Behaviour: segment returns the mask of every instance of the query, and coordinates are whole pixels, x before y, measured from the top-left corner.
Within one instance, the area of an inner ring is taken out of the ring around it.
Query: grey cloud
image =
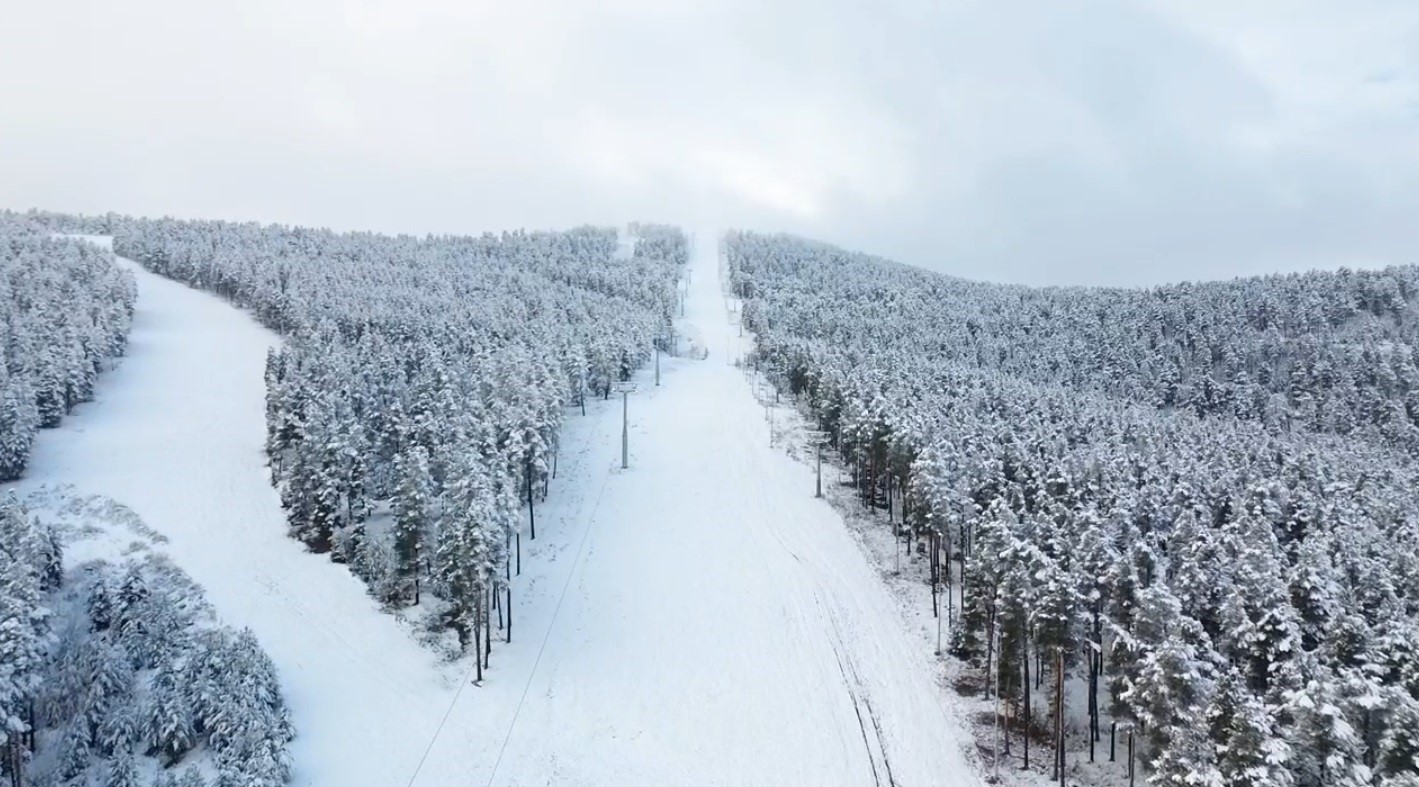
[[[13,8],[18,30],[0,56],[0,205],[240,218],[407,232],[461,232],[645,219],[789,230],[969,277],[1040,283],[1148,283],[1307,268],[1411,262],[1418,235],[1411,218],[1419,204],[1419,124],[1413,47],[1419,18],[1407,5],[1371,0],[1340,9],[1316,0],[1236,6],[1220,0],[1058,3],[1030,0],[883,3],[721,0],[668,4],[632,0],[511,4],[318,0],[294,5],[263,1],[212,9],[174,0],[140,0],[121,6],[70,1]]]

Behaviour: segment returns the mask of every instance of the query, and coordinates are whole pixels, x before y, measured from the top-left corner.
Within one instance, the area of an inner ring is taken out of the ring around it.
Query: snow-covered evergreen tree
[[[0,732],[5,736],[0,741],[0,762],[8,774],[22,774],[33,737],[33,707],[44,680],[50,611],[42,604],[41,582],[42,550],[46,542],[11,494],[0,502]]]
[[[401,596],[416,605],[420,600],[420,563],[423,558],[426,535],[430,531],[432,500],[432,481],[429,469],[427,452],[423,446],[413,445],[396,456],[395,472],[398,482],[393,503],[394,523],[395,565],[401,588]]]
[[[133,753],[128,744],[124,744],[121,749],[115,752],[109,763],[108,769],[103,782],[104,787],[141,787]]]
[[[150,686],[151,695],[147,734],[147,741],[151,749],[170,766],[179,761],[197,742],[185,665],[165,664],[155,671]]]
[[[1279,728],[1273,711],[1245,688],[1245,678],[1230,672],[1220,683],[1210,715],[1217,755],[1218,769],[1224,784],[1234,787],[1289,787],[1295,782],[1289,768],[1292,758],[1292,748]]]
[[[34,396],[23,377],[16,377],[0,380],[0,481],[10,481],[19,478],[27,463],[39,424],[39,415]]]

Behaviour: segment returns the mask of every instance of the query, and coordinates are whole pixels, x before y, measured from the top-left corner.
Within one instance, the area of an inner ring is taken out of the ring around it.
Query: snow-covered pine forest
[[[743,298],[744,325],[757,336],[753,360],[783,388],[799,395],[842,456],[864,508],[884,512],[924,579],[923,594],[949,620],[949,650],[972,666],[970,689],[999,707],[1003,768],[1031,767],[1061,781],[1059,762],[1108,757],[1110,736],[1134,729],[1140,784],[1337,787],[1419,785],[1419,268],[1326,272],[1141,289],[1042,289],[965,281],[788,236],[730,233],[725,248],[734,293]]]
[[[291,768],[287,748],[294,734],[274,667],[251,633],[221,626],[204,600],[202,590],[162,554],[127,555],[119,563],[96,558],[65,566],[65,540],[76,535],[30,514],[13,494],[0,498],[0,728],[6,733],[0,753],[0,772],[7,785],[71,785],[203,787],[274,787],[286,783]]]
[[[988,713],[977,734],[986,764],[1031,771],[1037,780],[1129,781],[1158,785],[1412,787],[1419,782],[1419,268],[1304,274],[1140,289],[1032,288],[965,281],[787,236],[729,233],[723,246],[728,282],[755,351],[747,358],[805,411],[836,452],[865,519],[876,515],[898,540],[921,599],[945,620],[945,650],[963,665],[958,688]],[[106,250],[52,233],[112,234],[116,250],[152,271],[240,305],[285,340],[267,359],[265,457],[293,539],[349,568],[385,608],[411,615],[448,649],[468,652],[480,680],[495,638],[511,637],[512,586],[558,470],[562,419],[610,393],[686,329],[705,339],[721,295],[713,281],[696,290],[699,313],[677,327],[690,242],[678,228],[632,224],[633,245],[606,228],[417,238],[238,223],[31,214],[0,214],[0,481],[20,476],[37,432],[92,396],[97,373],[124,351],[136,288]],[[250,633],[223,629],[195,584],[164,556],[131,553],[63,565],[67,530],[7,500],[0,509],[0,718],[5,725],[0,771],[15,784],[283,783],[292,777],[292,727],[273,664]],[[870,764],[911,749],[889,726]],[[746,514],[753,527],[778,510],[766,503]],[[728,333],[718,352],[738,354]]]
[[[477,237],[393,237],[262,225],[107,217],[116,251],[156,272],[227,298],[288,339],[268,360],[267,449],[274,483],[282,494],[292,537],[350,567],[391,608],[422,604],[433,627],[455,632],[460,649],[481,653],[478,676],[491,653],[493,621],[512,609],[510,578],[521,569],[521,539],[536,537],[536,506],[556,474],[559,424],[568,406],[584,406],[586,396],[608,397],[615,382],[627,379],[659,346],[668,347],[679,277],[689,255],[686,235],[676,228],[639,224],[633,252],[621,256],[615,229],[585,227],[561,232],[515,232]]]
[[[0,482],[17,480],[25,469],[37,429],[57,426],[74,405],[91,399],[96,378],[107,362],[123,353],[136,295],[131,277],[116,267],[110,254],[81,241],[52,237],[44,225],[29,216],[0,210]]]

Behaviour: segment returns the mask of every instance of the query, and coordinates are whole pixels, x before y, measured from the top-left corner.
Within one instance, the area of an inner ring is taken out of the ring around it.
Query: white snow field
[[[200,583],[228,624],[250,626],[278,666],[300,736],[293,745],[297,785],[415,785],[972,785],[981,783],[962,752],[968,737],[953,717],[920,636],[908,631],[895,602],[834,510],[813,496],[812,470],[769,446],[769,427],[743,373],[726,361],[748,345],[728,323],[719,283],[715,234],[701,236],[682,331],[710,351],[707,360],[665,360],[659,389],[647,369],[630,399],[630,470],[620,470],[620,402],[595,402],[585,417],[569,408],[557,478],[537,514],[538,541],[523,536],[523,574],[515,580],[513,642],[496,644],[483,685],[467,683],[468,663],[443,664],[394,616],[380,612],[357,579],[291,540],[264,465],[264,357],[277,338],[223,301],[134,268],[140,297],[128,356],[99,382],[98,398],[41,436],[23,487],[63,483],[122,502],[170,540],[166,551]]]

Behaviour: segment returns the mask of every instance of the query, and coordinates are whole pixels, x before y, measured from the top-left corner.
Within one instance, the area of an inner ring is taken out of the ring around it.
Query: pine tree
[[[1287,693],[1287,710],[1295,720],[1295,735],[1299,745],[1292,765],[1298,782],[1302,784],[1321,784],[1339,787],[1359,787],[1371,783],[1372,771],[1363,761],[1362,741],[1346,712],[1336,687],[1335,676],[1319,665],[1310,667],[1313,677],[1299,689]]]
[[[146,669],[154,666],[157,653],[151,627],[153,623],[153,606],[150,602],[150,593],[140,565],[135,562],[129,562],[116,594],[113,626],[118,635],[117,640],[132,659],[134,669]]]
[[[395,562],[397,573],[406,590],[404,594],[416,606],[420,600],[419,565],[423,549],[424,536],[428,528],[430,508],[431,481],[426,449],[416,445],[396,457],[397,490],[394,500],[394,518]]]
[[[1300,649],[1299,621],[1291,604],[1273,528],[1256,514],[1246,513],[1224,528],[1228,564],[1233,567],[1233,592],[1229,597],[1230,611],[1223,621],[1223,642],[1231,643],[1230,654],[1234,660],[1245,660],[1249,665],[1248,684],[1255,693],[1266,693],[1270,687],[1273,673]]]
[[[125,747],[115,753],[109,763],[108,769],[103,783],[105,787],[141,787],[139,782],[137,769],[132,751]]]
[[[51,345],[41,349],[36,358],[36,372],[33,378],[35,390],[35,401],[40,428],[53,428],[59,425],[68,408],[66,397],[66,383],[56,347]]]
[[[344,460],[344,448],[341,442],[332,405],[326,405],[324,417],[309,424],[310,430],[302,444],[303,449],[309,451],[312,459],[305,467],[311,474],[309,486],[309,514],[301,537],[314,552],[330,552],[334,532],[346,524],[343,514],[345,506],[345,491],[342,479]]]
[[[87,599],[88,616],[90,621],[91,629],[96,632],[107,631],[113,623],[114,611],[114,604],[106,574],[100,573],[94,579],[90,587]]]
[[[1218,754],[1218,769],[1225,783],[1231,787],[1290,787],[1294,782],[1289,766],[1292,755],[1291,746],[1282,735],[1272,714],[1265,705],[1245,688],[1245,680],[1230,672],[1220,683],[1210,715]]]
[[[43,542],[40,549],[38,566],[40,573],[40,589],[47,592],[59,589],[63,581],[63,541],[58,529],[53,527],[44,528],[42,536]]]
[[[372,595],[383,605],[390,607],[407,604],[407,595],[403,592],[405,585],[397,573],[396,562],[393,546],[388,539],[364,537],[359,542],[353,566],[357,575],[366,582]]]
[[[1133,649],[1138,654],[1137,671],[1120,697],[1144,728],[1152,756],[1150,784],[1172,787],[1224,785],[1216,766],[1213,746],[1207,735],[1206,713],[1211,702],[1212,682],[1209,665],[1198,644],[1206,639],[1200,625],[1182,615],[1180,602],[1162,587],[1152,586],[1139,593]]]
[[[1135,632],[1140,593],[1146,589],[1138,571],[1140,553],[1145,549],[1137,532],[1130,527],[1123,532],[1129,551],[1119,555],[1109,579],[1111,587],[1109,611],[1111,626],[1111,639],[1108,655],[1109,714],[1118,720],[1129,719],[1138,720],[1135,709],[1124,697],[1137,677],[1138,665],[1142,650]]]
[[[26,466],[39,423],[39,415],[34,403],[34,398],[23,377],[15,376],[7,382],[0,378],[0,483],[18,479]],[[4,364],[0,363],[0,373]]]
[[[151,700],[147,734],[151,750],[163,759],[168,767],[176,764],[196,744],[196,734],[186,679],[182,668],[168,663],[155,670],[151,685]]]
[[[134,739],[128,733],[136,726],[125,717],[132,713],[128,705],[132,696],[134,677],[131,657],[122,647],[97,638],[90,641],[90,663],[92,670],[82,715],[95,735],[95,744],[106,753],[111,752],[115,745]]]
[[[1391,701],[1392,709],[1384,734],[1379,743],[1379,768],[1383,787],[1394,787],[1419,783],[1419,700],[1402,688],[1394,691]]]
[[[30,722],[33,703],[43,683],[48,629],[48,610],[41,605],[39,572],[36,566],[40,541],[12,494],[0,503],[0,730],[5,733],[0,759],[18,782],[22,771],[27,740],[33,732]]]
[[[1052,770],[1055,774],[1063,767],[1065,728],[1064,704],[1065,700],[1064,667],[1073,644],[1075,623],[1078,607],[1076,591],[1070,576],[1060,563],[1035,549],[1029,562],[1032,572],[1033,587],[1028,591],[1032,597],[1030,621],[1038,653],[1049,655],[1054,663],[1053,710],[1055,766]]]
[[[140,742],[140,710],[129,703],[116,703],[109,707],[97,730],[96,739],[100,750],[115,757],[121,752],[131,749]]]
[[[448,621],[458,635],[461,646],[466,649],[470,637],[479,646],[487,620],[485,612],[488,596],[493,589],[497,569],[501,567],[501,548],[505,541],[493,492],[494,483],[475,459],[467,459],[458,464],[457,481],[449,491],[449,507],[440,527],[434,558],[442,595],[449,604]],[[480,679],[482,672],[482,661],[487,654],[475,652]]]
[[[66,727],[60,746],[58,773],[61,779],[68,780],[78,779],[88,771],[92,761],[91,743],[92,738],[87,722],[81,718],[75,718]]]

